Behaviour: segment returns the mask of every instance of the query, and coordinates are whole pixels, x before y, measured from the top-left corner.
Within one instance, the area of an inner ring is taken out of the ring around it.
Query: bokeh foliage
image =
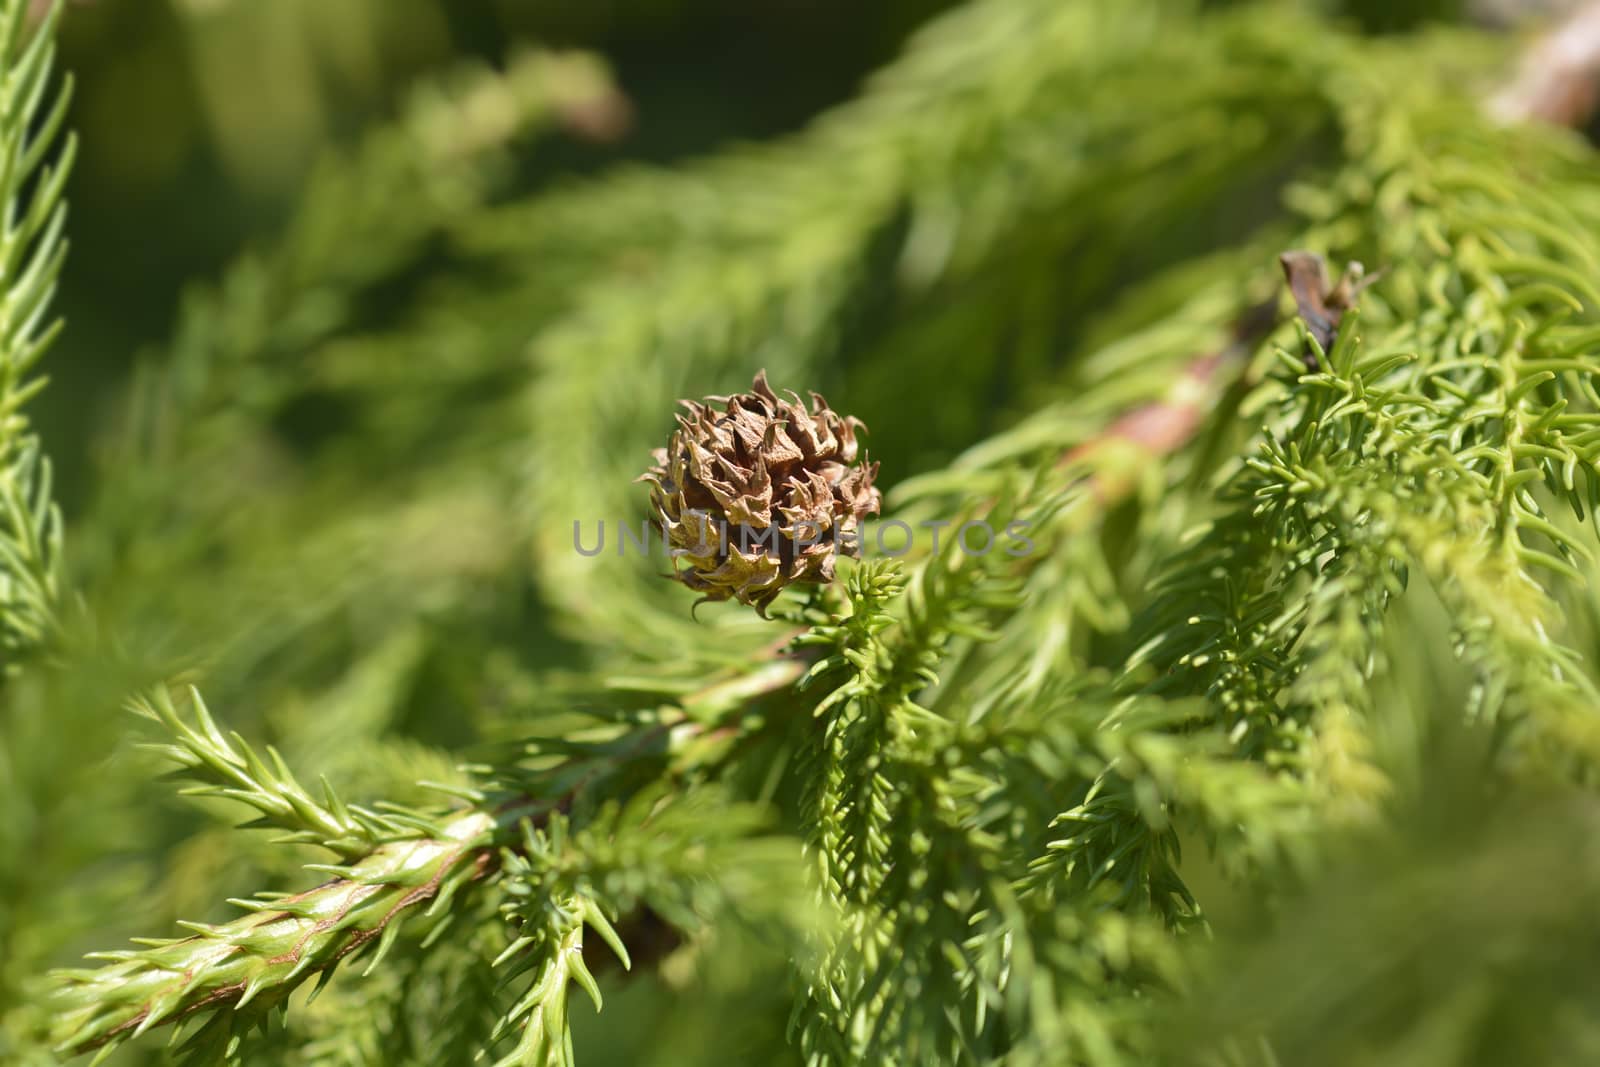
[[[1596,712],[1595,504],[1600,501],[1596,156],[1574,133],[1492,121],[1480,99],[1509,73],[1513,41],[1429,22],[1437,4],[1375,22],[1319,4],[979,0],[934,19],[856,93],[850,81],[935,4],[852,11],[852,48],[801,80],[725,58],[674,103],[672,63],[695,64],[724,8],[417,3],[115,5],[70,14],[63,48],[84,76],[78,241],[62,304],[74,321],[44,424],[71,466],[64,547],[29,427],[5,407],[15,483],[1,536],[8,675],[0,715],[0,1060],[40,1064],[146,1027],[113,1061],[166,1062],[159,1030],[183,1020],[189,1056],[257,1063],[639,1063],[1571,1063],[1593,1058]],[[863,418],[899,518],[1031,522],[1037,552],[970,556],[953,545],[865,563],[773,624],[728,604],[700,610],[648,560],[574,553],[572,523],[639,523],[642,471],[680,396],[736,391],[759,368]],[[1275,258],[1295,246],[1381,271],[1326,352],[1295,321]],[[49,293],[54,187],[16,177],[4,190],[40,271],[6,266],[7,305],[31,312]],[[173,281],[249,232],[256,245],[186,292],[169,341],[146,349]],[[37,406],[23,377],[46,316],[0,330],[7,396]],[[113,251],[141,228],[176,243],[123,291]],[[1130,410],[1196,422],[1164,446],[1116,429]],[[838,25],[776,6],[760,33]],[[12,107],[0,129],[29,161],[31,127]],[[189,49],[182,92],[149,56]],[[706,84],[767,101],[704,109]],[[152,933],[171,938],[73,964],[75,956]],[[102,116],[150,108],[149,139]],[[138,211],[179,194],[198,210]],[[574,38],[615,56],[549,50]],[[154,780],[176,766],[186,798]]]

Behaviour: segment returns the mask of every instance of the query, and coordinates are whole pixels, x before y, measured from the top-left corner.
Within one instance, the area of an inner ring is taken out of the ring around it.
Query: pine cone
[[[793,391],[785,401],[772,392],[763,370],[755,376],[752,393],[681,401],[684,408],[667,448],[654,450],[655,465],[638,480],[651,482],[653,519],[674,561],[674,577],[714,602],[732,597],[763,610],[789,584],[831,582],[836,554],[859,556],[861,518],[878,512],[882,496],[872,485],[878,465],[858,459],[857,431],[866,428],[854,417],[840,417],[813,391],[810,413]]]

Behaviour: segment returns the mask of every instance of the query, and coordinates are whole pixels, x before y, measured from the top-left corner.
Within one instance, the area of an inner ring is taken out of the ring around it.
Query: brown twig
[[[1586,3],[1539,39],[1525,56],[1515,77],[1487,100],[1487,106],[1494,118],[1507,123],[1535,121],[1578,127],[1591,119],[1600,101],[1600,3]]]
[[[1241,364],[1277,323],[1276,300],[1251,307],[1234,322],[1228,340],[1218,348],[1191,361],[1162,398],[1133,409],[1113,421],[1102,432],[1065,453],[1058,464],[1058,470],[1072,467],[1111,447],[1131,445],[1155,458],[1172,454],[1193,438],[1220,394],[1223,371]],[[1121,495],[1121,482],[1115,484],[1101,474],[1090,475],[1090,485],[1103,502]]]

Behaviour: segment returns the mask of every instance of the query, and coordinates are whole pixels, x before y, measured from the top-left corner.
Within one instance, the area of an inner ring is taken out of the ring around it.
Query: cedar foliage
[[[1509,71],[1510,43],[1453,29],[1364,39],[1297,4],[1200,5],[1179,0],[976,0],[930,25],[858,97],[791,138],[665,169],[636,168],[530,194],[516,189],[508,154],[614,92],[589,58],[533,51],[503,70],[467,69],[420,90],[402,116],[322,167],[279,242],[191,294],[172,344],[143,371],[103,444],[98,491],[64,537],[26,412],[61,257],[64,85],[50,76],[52,26],[4,0],[0,94],[0,470],[0,879],[0,1060],[40,1065],[96,1050],[121,1062],[356,1064],[750,1063],[1589,1063],[1598,1051],[1594,778],[1600,764],[1594,511],[1600,500],[1600,196],[1593,148],[1566,130],[1493,121],[1480,100]],[[573,522],[639,525],[647,500],[633,480],[668,434],[676,398],[737,391],[760,368],[865,420],[892,518],[952,525],[903,556],[842,563],[839,582],[757,613],[733,603],[701,609],[648,558],[574,552]],[[1325,352],[1294,314],[1276,259],[1294,247],[1379,270]],[[964,553],[951,530],[1026,521],[1035,551]],[[413,297],[376,317],[370,294],[402,283]],[[183,818],[155,779],[181,782]]]

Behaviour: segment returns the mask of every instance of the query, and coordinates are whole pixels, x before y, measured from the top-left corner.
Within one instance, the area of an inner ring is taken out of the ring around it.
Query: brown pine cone
[[[713,602],[733,598],[762,610],[790,583],[826,583],[833,579],[835,554],[859,556],[861,518],[879,511],[882,496],[872,485],[878,465],[858,458],[857,432],[866,428],[855,418],[839,416],[813,391],[809,413],[796,393],[782,400],[769,388],[764,370],[755,376],[751,393],[680,401],[685,409],[666,448],[653,451],[655,465],[639,479],[651,483],[652,518],[674,561],[674,577]]]

